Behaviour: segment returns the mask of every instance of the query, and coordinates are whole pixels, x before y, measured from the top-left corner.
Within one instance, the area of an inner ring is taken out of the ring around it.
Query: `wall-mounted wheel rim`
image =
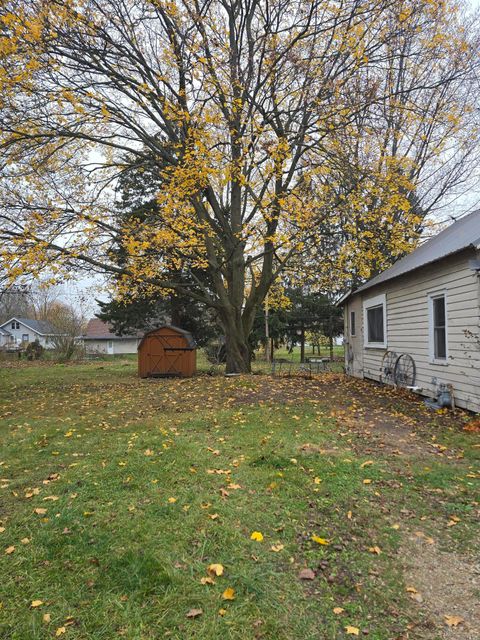
[[[416,367],[415,362],[410,354],[406,353],[402,353],[396,360],[394,372],[394,381],[397,386],[404,387],[414,387],[416,379]]]
[[[384,384],[394,384],[395,380],[394,375],[396,363],[398,359],[397,353],[393,351],[386,351],[383,356],[382,360],[380,376],[380,381]]]

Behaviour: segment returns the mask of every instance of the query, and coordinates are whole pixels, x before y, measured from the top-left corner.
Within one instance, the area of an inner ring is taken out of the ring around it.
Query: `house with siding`
[[[123,335],[116,335],[112,327],[107,323],[97,318],[93,318],[89,320],[85,333],[78,338],[83,344],[87,354],[107,354],[111,355],[122,354],[130,354],[137,353],[137,348],[143,334],[139,332],[135,334]]]
[[[48,321],[36,320],[28,318],[13,317],[0,325],[0,346],[6,348],[17,348],[32,342],[38,341],[45,349],[54,349],[54,337],[59,334]]]
[[[453,395],[456,406],[480,413],[480,210],[459,219],[388,269],[345,296],[338,302],[344,306],[345,331],[345,371],[352,376],[380,381],[395,383],[397,362],[400,370],[405,362],[409,362],[408,386],[425,396],[436,397],[441,389],[448,388]]]

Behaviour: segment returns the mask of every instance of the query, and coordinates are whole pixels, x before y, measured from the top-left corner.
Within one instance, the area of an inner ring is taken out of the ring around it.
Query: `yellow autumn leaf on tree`
[[[250,537],[251,540],[258,541],[260,542],[264,540],[264,537],[262,533],[258,531],[253,531]]]

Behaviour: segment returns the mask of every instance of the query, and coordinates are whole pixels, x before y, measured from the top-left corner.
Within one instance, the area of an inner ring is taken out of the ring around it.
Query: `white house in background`
[[[14,317],[0,325],[0,347],[9,347],[14,348],[37,340],[45,349],[54,348],[53,339],[57,334],[55,330],[49,322],[24,318]]]
[[[436,396],[441,385],[451,385],[456,405],[480,413],[480,283],[480,210],[460,219],[382,273],[348,294],[338,304],[344,305],[345,331],[345,364],[347,373],[356,377],[394,382],[395,365],[402,353],[411,356],[415,366],[415,379],[412,385],[419,393],[432,397]],[[404,356],[396,371],[402,378],[402,365],[412,362]]]
[[[9,341],[11,336],[11,335],[7,330],[0,328],[0,348],[4,347]]]
[[[135,335],[127,335],[119,336],[114,333],[110,325],[97,318],[92,318],[88,323],[85,333],[79,338],[83,343],[88,354],[130,354],[137,353],[137,348],[143,333],[138,333]]]

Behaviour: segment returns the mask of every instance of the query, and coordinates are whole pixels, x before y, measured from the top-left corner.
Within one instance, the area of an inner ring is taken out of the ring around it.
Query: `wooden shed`
[[[179,328],[171,326],[163,326],[148,332],[144,335],[138,347],[138,373],[141,378],[152,377],[166,377],[175,376],[188,377],[194,375],[196,368],[196,346],[191,334]]]

